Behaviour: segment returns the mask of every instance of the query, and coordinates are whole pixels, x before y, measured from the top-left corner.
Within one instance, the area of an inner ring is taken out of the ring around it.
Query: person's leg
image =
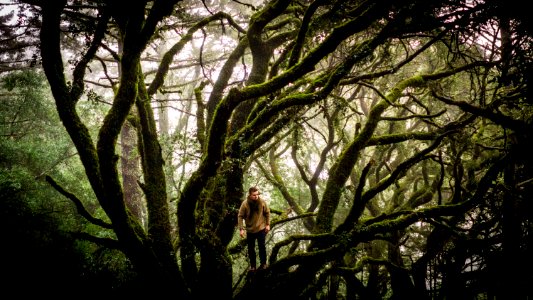
[[[247,239],[248,255],[251,268],[253,271],[256,267],[256,258],[255,245],[255,241],[257,238],[257,233],[247,233]]]
[[[266,248],[265,242],[266,236],[266,232],[267,231],[263,230],[257,233],[259,234],[257,236],[258,244],[259,251],[260,265],[261,263],[260,268],[265,268],[266,266],[267,261]]]

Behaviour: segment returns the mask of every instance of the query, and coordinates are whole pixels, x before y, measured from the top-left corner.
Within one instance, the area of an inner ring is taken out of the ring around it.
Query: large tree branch
[[[100,219],[93,217],[85,208],[83,204],[79,198],[72,193],[68,192],[62,187],[50,176],[46,176],[45,178],[48,183],[61,194],[74,203],[77,209],[78,213],[91,223],[102,227],[108,229],[113,229],[112,224],[106,222]]]

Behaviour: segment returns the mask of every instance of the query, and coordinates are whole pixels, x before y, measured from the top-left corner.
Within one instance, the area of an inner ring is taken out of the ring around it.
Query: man
[[[250,262],[250,271],[256,271],[256,260],[255,243],[257,239],[259,253],[260,265],[259,269],[265,269],[267,260],[265,241],[266,234],[270,231],[270,210],[266,202],[259,197],[260,193],[258,187],[251,187],[248,192],[247,199],[243,201],[240,207],[238,215],[238,225],[241,238],[244,238],[246,233],[248,251],[248,255]]]

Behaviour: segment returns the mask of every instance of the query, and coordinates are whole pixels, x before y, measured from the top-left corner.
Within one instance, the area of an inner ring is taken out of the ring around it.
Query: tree
[[[419,298],[429,297],[425,283],[431,279],[440,283],[429,292],[450,296],[454,288],[470,279],[452,282],[464,266],[487,271],[494,264],[475,265],[468,259],[480,254],[486,264],[487,254],[468,253],[467,237],[495,245],[488,235],[475,231],[499,216],[487,199],[502,193],[511,214],[520,211],[531,174],[525,150],[531,129],[528,85],[530,65],[529,32],[521,30],[527,18],[507,9],[508,4],[497,1],[464,2],[390,1],[271,1],[249,4],[222,1],[197,7],[193,1],[59,1],[49,2],[35,0],[22,2],[37,10],[33,17],[41,20],[39,53],[61,120],[75,146],[94,195],[106,215],[106,220],[90,219],[113,232],[116,238],[104,242],[122,250],[143,278],[142,290],[196,299],[214,292],[222,298],[244,298],[251,293],[270,297],[321,297],[327,282],[335,294],[344,288],[347,297],[404,297],[416,291]],[[193,67],[202,66],[202,83],[196,85],[196,135],[200,159],[177,196],[176,211],[170,197],[160,135],[152,101],[164,90],[175,60],[180,62],[186,45],[199,36],[211,42],[223,35],[227,49],[215,60],[200,46]],[[269,268],[234,288],[231,252],[237,212],[249,172],[263,173],[291,208],[291,214],[282,214],[273,224],[274,228],[302,219],[305,230],[276,242],[272,249]],[[142,170],[141,188],[147,208],[147,230],[128,207],[120,172],[117,145],[122,127],[129,121],[136,126]],[[113,89],[111,102],[96,135],[92,136],[76,106],[87,94],[92,71],[97,62]],[[308,191],[310,197],[302,201],[291,194],[297,181],[284,182],[278,168],[291,159]],[[173,41],[153,72],[146,71],[151,46]],[[525,259],[524,251],[531,244],[519,234],[504,241],[503,248]],[[62,57],[72,53],[72,72],[68,73]],[[443,257],[437,271],[428,271],[430,262]],[[50,176],[47,180],[66,196],[67,192]],[[524,296],[526,286],[513,286],[518,296]],[[177,43],[165,34],[174,30],[178,32]],[[514,282],[507,282],[496,293],[507,291]],[[305,139],[313,133],[316,149]],[[521,215],[522,224],[528,224],[531,215]],[[514,229],[525,225],[506,223]],[[200,96],[206,90],[207,100]]]

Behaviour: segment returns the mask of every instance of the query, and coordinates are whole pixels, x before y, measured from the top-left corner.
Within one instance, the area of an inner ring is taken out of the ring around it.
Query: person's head
[[[250,187],[248,193],[248,199],[255,201],[259,199],[259,197],[260,193],[258,188],[256,187]]]

